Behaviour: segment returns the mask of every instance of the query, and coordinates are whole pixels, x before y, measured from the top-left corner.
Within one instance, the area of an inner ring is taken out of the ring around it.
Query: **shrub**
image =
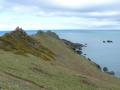
[[[104,67],[103,70],[104,72],[108,72],[108,68],[106,67]]]

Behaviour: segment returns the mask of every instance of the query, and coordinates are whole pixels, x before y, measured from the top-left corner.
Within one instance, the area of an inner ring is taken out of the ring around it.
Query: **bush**
[[[104,67],[103,70],[104,72],[108,72],[108,68],[106,67]]]
[[[105,67],[104,66],[103,71],[110,75],[115,75],[115,72],[113,71],[109,71],[107,67]]]

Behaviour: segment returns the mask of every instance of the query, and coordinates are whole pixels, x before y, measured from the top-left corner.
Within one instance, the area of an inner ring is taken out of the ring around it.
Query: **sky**
[[[97,29],[104,30],[115,29],[119,30],[120,28],[120,0],[0,0],[0,30],[12,30],[16,27],[19,26],[27,30],[46,30],[67,29],[80,29],[99,30]]]

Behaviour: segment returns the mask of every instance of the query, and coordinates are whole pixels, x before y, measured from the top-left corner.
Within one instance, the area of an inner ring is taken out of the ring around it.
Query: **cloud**
[[[24,6],[15,6],[11,7],[9,11],[19,13],[29,13],[34,12],[39,10],[37,7],[33,6],[26,6],[28,7]]]
[[[18,18],[22,17],[24,14],[24,19],[22,19],[21,18],[22,22],[27,21],[29,16],[34,17],[35,17],[36,23],[38,18],[38,20],[44,17],[43,23],[45,20],[47,20],[45,21],[50,23],[44,23],[45,24],[50,24],[48,25],[42,25],[45,26],[50,26],[51,24],[49,21],[48,21],[50,17],[51,18],[56,22],[58,23],[54,24],[56,23],[53,24],[57,26],[60,24],[60,26],[71,24],[69,25],[73,25],[73,27],[87,27],[96,28],[96,27],[100,28],[104,27],[104,28],[108,26],[109,29],[111,25],[113,28],[114,26],[117,27],[119,26],[120,18],[120,11],[119,9],[120,1],[116,0],[1,0],[0,3],[0,12],[4,13],[6,16],[6,17],[10,15],[11,17],[11,19],[6,20],[6,22],[10,22],[10,20],[14,20],[12,22],[17,21],[12,19],[14,16]],[[66,20],[71,22],[65,22],[65,20],[63,20],[63,22],[59,22],[59,19],[57,18],[70,18],[74,18],[73,21],[68,19]],[[18,19],[18,21],[19,23],[20,19]],[[65,24],[62,25],[62,23],[63,23]],[[48,18],[48,20],[47,19],[44,18],[46,18]],[[31,21],[33,20],[32,18]],[[78,21],[75,20],[77,19]],[[42,21],[41,22],[42,24]]]
[[[77,11],[90,11],[97,10],[101,10],[101,5],[102,7],[102,9],[106,9],[108,8],[110,9],[115,7],[115,9],[119,5],[120,1],[116,0],[91,0],[93,1],[89,0],[4,0],[4,5],[10,8],[11,6],[15,6],[18,5],[18,6],[22,5],[27,7],[28,6],[35,6],[39,8],[41,8],[45,10],[49,10],[47,11],[51,10],[55,11],[58,10],[62,11],[63,10],[70,11],[74,11],[72,10]],[[118,4],[117,6],[115,5]]]
[[[4,9],[3,10],[8,12],[8,11],[12,12],[23,13],[23,12],[30,13],[36,13],[39,17],[39,15],[48,16],[67,16],[65,17],[69,16],[74,17],[72,16],[79,17],[85,17],[83,16],[88,17],[86,16],[91,17],[100,17],[102,18],[103,16],[107,17],[107,16],[109,17],[113,15],[114,17],[113,13],[118,12],[120,12],[119,7],[118,9],[120,2],[120,1],[116,0],[87,0],[81,1],[83,0],[23,0],[25,1],[21,0],[4,0],[4,4],[3,5]],[[103,14],[104,12],[104,16]],[[45,14],[47,15],[44,15]]]

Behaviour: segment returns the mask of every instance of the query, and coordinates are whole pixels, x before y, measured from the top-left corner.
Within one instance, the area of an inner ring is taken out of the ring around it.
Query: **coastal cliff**
[[[16,28],[15,30],[0,37],[0,87],[4,90],[120,90],[120,79],[117,78],[113,76],[107,74],[103,72],[97,67],[95,63],[89,60],[80,54],[76,53],[74,49],[79,48],[80,51],[83,46],[82,44],[76,44],[71,42],[67,40],[60,39],[58,35],[56,33],[50,32],[51,31],[47,32],[40,31],[34,35],[31,36],[27,34],[24,30],[20,28]]]

